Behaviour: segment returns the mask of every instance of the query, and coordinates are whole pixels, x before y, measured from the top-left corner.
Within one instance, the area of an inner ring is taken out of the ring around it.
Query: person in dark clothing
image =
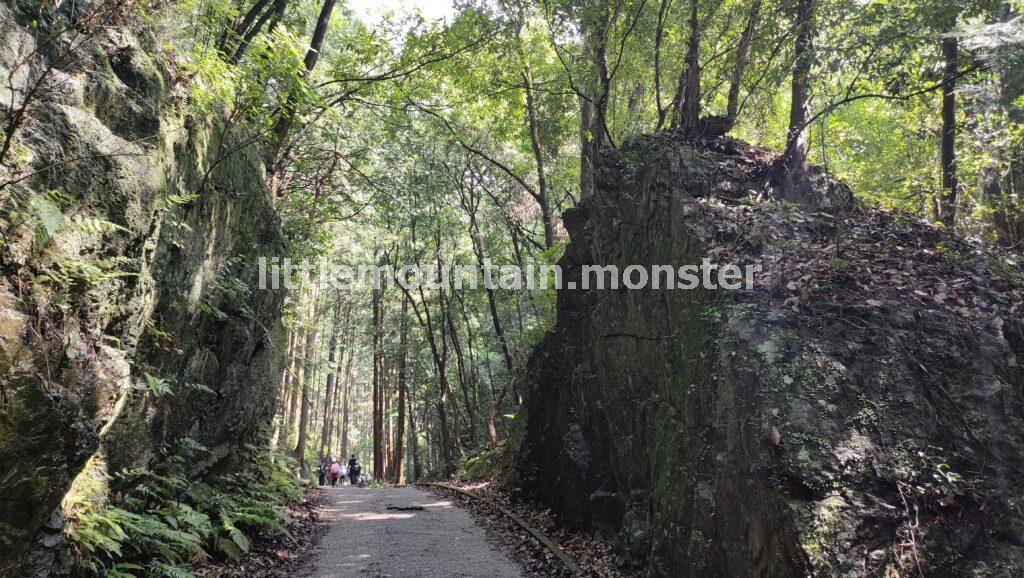
[[[358,484],[358,478],[361,468],[359,465],[355,455],[353,454],[350,458],[348,465],[348,471],[351,484],[356,485]]]
[[[328,465],[326,458],[321,458],[318,464],[317,472],[318,476],[319,485],[322,486],[326,485]]]

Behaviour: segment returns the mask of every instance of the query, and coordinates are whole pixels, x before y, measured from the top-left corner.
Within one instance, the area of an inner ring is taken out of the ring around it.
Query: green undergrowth
[[[210,559],[241,559],[249,550],[252,537],[263,532],[288,536],[286,506],[299,500],[305,494],[302,482],[290,473],[293,464],[285,457],[262,450],[252,450],[255,456],[244,469],[216,476],[206,481],[189,480],[182,457],[175,456],[162,463],[158,472],[144,467],[119,472],[110,478],[106,503],[99,503],[92,492],[66,496],[64,507],[68,515],[65,532],[71,562],[80,575],[113,578],[153,576],[180,577],[194,576],[189,567]]]
[[[455,479],[466,481],[485,479],[504,479],[512,469],[512,454],[509,450],[506,442],[502,442],[492,447],[476,452],[466,456],[455,474]]]

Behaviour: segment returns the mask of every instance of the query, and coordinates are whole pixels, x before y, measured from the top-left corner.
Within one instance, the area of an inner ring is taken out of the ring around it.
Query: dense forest
[[[1024,230],[1024,3],[1013,0],[466,0],[425,15],[412,5],[368,7],[330,0],[8,0],[0,4],[0,492],[0,576],[186,576],[203,564],[244,561],[256,537],[288,531],[288,510],[329,462],[356,456],[373,487],[486,477],[566,527],[610,542],[609,575],[1015,576],[1024,568],[1022,381],[1015,356],[1024,353],[1020,253]],[[706,257],[764,266],[755,289],[726,297],[710,292],[610,291],[596,295],[518,284],[516,272],[560,265],[568,279],[590,263],[700,263]],[[442,272],[460,266],[495,280],[467,290],[441,282]],[[374,276],[415,266],[429,277],[416,285]],[[799,402],[812,389],[821,402]]]

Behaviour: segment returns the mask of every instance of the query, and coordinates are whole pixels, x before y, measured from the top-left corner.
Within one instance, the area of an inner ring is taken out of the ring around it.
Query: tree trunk
[[[243,27],[247,21],[251,22],[250,16],[257,19],[255,23],[247,28],[240,28],[241,40],[229,59],[232,64],[239,63],[248,47],[255,38],[265,27],[267,31],[272,31],[276,24],[282,19],[287,8],[287,0],[275,0],[272,6],[265,11],[259,10],[254,6],[254,11],[250,11],[243,20]]]
[[[275,125],[274,130],[276,139],[270,146],[265,161],[269,176],[268,180],[271,184],[271,193],[278,193],[281,188],[278,174],[282,149],[295,120],[297,94],[293,92],[289,94]],[[307,77],[314,68],[323,49],[323,45],[334,8],[337,0],[324,0],[311,37],[310,44],[303,61]]]
[[[290,369],[292,356],[294,355],[295,339],[296,331],[289,326],[286,341],[286,345],[281,382],[281,391],[278,409],[278,417],[271,438],[271,449],[275,449],[279,446],[282,432],[288,419],[288,415],[290,386]]]
[[[597,22],[592,26],[584,21],[582,34],[584,41],[584,49],[591,59],[592,72],[596,90],[585,90],[586,95],[580,95],[581,119],[581,154],[580,181],[581,197],[588,197],[593,193],[594,179],[594,171],[599,163],[600,152],[605,139],[606,114],[611,82],[607,60],[607,34],[612,21],[607,0],[601,0],[598,4]]]
[[[545,246],[550,249],[555,243],[555,230],[554,221],[550,204],[543,152],[541,144],[534,94],[533,80],[531,68],[527,64],[522,71],[528,117],[528,124],[531,140],[531,145],[535,160],[538,181],[536,199],[541,210],[545,241]]]
[[[951,35],[942,39],[942,51],[944,63],[944,84],[942,88],[941,133],[941,162],[942,192],[938,206],[939,210],[938,218],[947,228],[955,225],[959,190],[956,162],[956,139],[957,135],[956,108],[956,80],[958,72],[959,46],[957,38]]]
[[[753,0],[750,7],[748,18],[737,47],[735,61],[727,99],[727,108],[726,115],[727,119],[726,130],[731,130],[737,120],[739,112],[739,96],[744,72],[748,63],[750,48],[756,29],[763,0]]]
[[[383,370],[382,375],[383,413],[383,446],[382,450],[383,462],[382,469],[377,479],[383,481],[391,478],[392,452],[393,443],[392,436],[392,390],[391,386],[392,370],[388,359],[382,365]]]
[[[323,442],[324,452],[324,457],[329,460],[338,455],[332,449],[335,432],[337,428],[337,419],[342,397],[341,393],[343,377],[339,366],[335,386],[335,391],[327,419],[325,421],[326,438]],[[345,356],[344,353],[339,356],[339,360],[344,360]]]
[[[382,361],[381,347],[382,337],[381,333],[382,315],[382,297],[381,290],[375,288],[372,292],[372,385],[372,458],[374,476],[378,479],[384,466],[383,441],[383,394],[381,369]]]
[[[785,150],[783,158],[785,175],[783,195],[789,195],[793,192],[795,185],[801,178],[805,169],[808,141],[806,124],[810,113],[809,80],[810,72],[814,61],[813,46],[813,20],[816,0],[797,0],[794,18],[794,29],[796,33],[795,54],[792,76],[790,117]]]
[[[580,167],[580,184],[581,198],[589,198],[593,192],[593,173],[596,162],[596,144],[592,130],[594,122],[594,109],[593,104],[580,96],[580,111],[581,125],[580,136],[581,144]]]
[[[395,442],[394,461],[392,469],[394,484],[404,484],[404,444],[406,412],[407,382],[407,356],[408,326],[407,322],[408,302],[408,296],[403,294],[401,310],[398,359],[398,371],[397,378],[398,384],[397,416]]]
[[[689,36],[685,61],[685,67],[680,80],[679,97],[679,108],[677,118],[678,125],[685,129],[695,127],[699,119],[700,109],[701,87],[699,52],[701,37],[699,14],[699,0],[691,0],[689,24]]]
[[[506,369],[506,383],[499,396],[491,405],[488,411],[487,422],[488,437],[492,445],[497,443],[495,420],[497,410],[511,385],[514,375],[514,364],[505,333],[498,313],[494,289],[486,286],[485,291],[487,296],[490,315],[493,328],[500,344]],[[484,261],[484,256],[482,242],[479,231],[475,229],[472,235],[478,262],[482,268]],[[475,227],[475,217],[470,223]]]
[[[467,376],[472,392],[472,407],[471,411],[473,416],[477,416],[480,408],[479,381],[476,363],[474,344],[474,336],[467,311],[465,302],[460,293],[458,294],[461,316],[464,325],[466,329],[466,341],[468,357],[468,366]]]
[[[298,329],[294,351],[290,368],[291,380],[289,396],[289,407],[287,415],[286,426],[282,441],[288,443],[295,438],[299,411],[299,402],[301,398],[302,378],[302,361],[305,355],[305,330]]]
[[[303,476],[308,475],[308,464],[305,458],[305,452],[307,444],[310,408],[309,392],[315,358],[315,345],[318,331],[317,326],[317,320],[319,316],[318,299],[318,289],[315,285],[311,291],[310,316],[311,326],[306,335],[304,367],[303,368],[303,381],[300,393],[300,414],[296,444],[292,455],[300,463],[300,471]]]
[[[661,73],[661,51],[664,34],[665,22],[670,4],[672,0],[661,0],[657,21],[654,44],[654,88],[656,109],[657,109],[658,120],[655,130],[659,130],[663,127],[667,117],[668,108],[663,106],[662,100]]]
[[[507,373],[507,382],[500,395],[488,410],[487,425],[488,436],[491,444],[497,444],[495,421],[495,417],[499,406],[506,394],[514,375],[514,366],[512,357],[505,333],[498,313],[495,293],[492,287],[485,287],[493,328],[500,344]],[[479,266],[483,267],[485,260],[482,239],[476,223],[475,214],[470,216],[471,236]]]
[[[453,349],[456,355],[457,373],[460,389],[463,394],[463,399],[468,416],[467,425],[469,429],[470,441],[473,446],[477,446],[477,436],[472,405],[470,401],[469,386],[469,381],[463,352],[459,341],[458,334],[451,309],[451,300],[442,308],[442,313],[444,317],[441,322],[446,323],[448,330],[448,335]]]
[[[272,0],[257,0],[241,18],[236,18],[230,27],[225,28],[225,31],[220,35],[217,45],[220,50],[225,53],[228,47],[229,42],[234,40],[235,37],[241,38],[249,31],[256,20],[263,12]],[[233,31],[234,37],[230,36]]]
[[[351,400],[353,385],[352,379],[354,351],[349,354],[346,370],[346,377],[343,397],[342,416],[340,440],[340,454],[342,461],[348,457],[350,448],[349,443],[349,434],[350,414]]]
[[[319,451],[318,454],[321,460],[325,458],[329,448],[330,416],[330,410],[333,406],[338,370],[335,366],[336,356],[338,352],[338,319],[341,303],[340,294],[335,304],[335,313],[328,354],[328,373],[323,404],[323,417]],[[346,308],[345,319],[346,331],[348,323],[348,308]],[[344,348],[341,348],[340,358],[344,358]]]
[[[417,422],[415,416],[415,409],[410,390],[409,432],[409,438],[408,442],[410,454],[410,460],[412,467],[412,474],[411,481],[415,482],[422,477],[423,471],[419,449],[419,433],[417,427]]]

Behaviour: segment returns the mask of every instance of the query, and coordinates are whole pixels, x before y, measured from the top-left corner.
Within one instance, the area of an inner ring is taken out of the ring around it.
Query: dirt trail
[[[330,524],[328,532],[313,551],[309,564],[295,576],[307,578],[335,578],[339,576],[370,576],[382,578],[439,578],[443,577],[520,578],[524,575],[509,558],[486,541],[483,528],[477,526],[467,513],[449,501],[410,487],[374,489],[345,487],[326,488],[325,516]]]

